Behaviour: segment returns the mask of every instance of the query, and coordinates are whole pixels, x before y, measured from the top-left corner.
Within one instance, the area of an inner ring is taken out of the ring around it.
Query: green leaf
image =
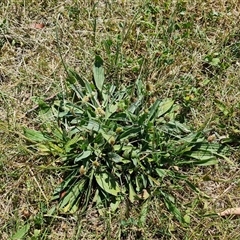
[[[56,216],[56,210],[57,206],[56,205],[54,206],[48,210],[46,215],[52,217]]]
[[[111,202],[110,205],[110,209],[114,212],[117,210],[120,204],[122,199],[119,197],[118,197],[114,199],[115,200]]]
[[[76,81],[77,80],[79,84],[83,87],[85,86],[84,82],[80,76],[79,76],[77,72],[72,69],[69,68],[67,71],[68,75],[66,79],[70,84],[74,84]]]
[[[68,141],[67,142],[64,147],[65,147],[66,154],[67,153],[69,153],[72,149],[73,148],[75,147],[73,145],[77,143],[79,141],[80,137],[79,135],[76,135]]]
[[[81,180],[77,182],[72,186],[68,189],[66,194],[61,201],[60,204],[59,208],[62,212],[67,213],[74,213],[78,208],[78,203],[80,199],[80,195],[82,194],[85,187],[86,181],[87,180],[86,178],[82,178]]]
[[[43,144],[37,144],[38,149],[41,153],[42,150],[43,154],[45,150],[45,153],[47,148],[50,151],[48,152],[54,155],[60,155],[65,153],[63,148],[62,148],[55,144],[49,141],[47,143]]]
[[[32,235],[35,237],[30,240],[36,240],[40,238],[41,230],[39,229],[34,229],[34,234]]]
[[[79,205],[78,205],[80,197],[73,199],[77,202],[73,203],[70,203],[66,206],[64,207],[66,208],[60,209],[61,210],[65,213],[73,214],[79,209]]]
[[[148,121],[150,121],[156,117],[158,112],[158,109],[160,104],[160,100],[156,100],[154,104],[152,106],[149,113]]]
[[[123,158],[119,155],[117,153],[111,152],[109,154],[108,152],[108,157],[113,161],[116,163],[122,163],[123,162]]]
[[[173,107],[174,101],[175,100],[170,99],[166,99],[164,100],[160,103],[159,108],[158,117],[160,117],[164,115],[166,113]]]
[[[220,59],[218,58],[212,58],[212,60],[210,62],[211,65],[214,66],[218,66],[220,62]]]
[[[141,131],[141,126],[137,126],[139,127],[132,127],[126,130],[124,130],[124,132],[119,136],[119,140],[121,139],[133,137],[138,135]]]
[[[186,224],[190,224],[191,220],[190,216],[186,214],[186,215],[183,216],[183,219]]]
[[[107,172],[103,172],[101,173],[97,173],[95,174],[95,178],[99,186],[106,192],[114,196],[117,196],[120,191],[121,191],[117,181],[116,180],[112,175]]]
[[[111,115],[117,111],[118,107],[118,105],[116,104],[109,104],[107,108],[106,109],[105,119],[108,119]]]
[[[16,240],[23,239],[23,237],[27,234],[30,229],[30,224],[28,223],[26,224],[22,227],[12,236],[12,240]]]
[[[137,96],[143,96],[145,92],[145,84],[139,79],[141,78],[138,78],[135,84],[137,87]]]
[[[198,166],[209,166],[218,164],[218,160],[214,158],[206,160],[200,160],[192,163],[195,165]]]
[[[229,111],[226,105],[220,101],[219,100],[215,100],[215,104],[220,111],[226,116],[229,114]]]
[[[74,171],[65,178],[67,179],[63,179],[65,180],[60,183],[62,184],[60,184],[55,188],[52,199],[50,200],[53,201],[59,199],[60,195],[61,192],[68,189],[71,184],[70,183],[74,181],[75,179],[76,181],[76,174],[79,174],[75,171],[74,173]]]
[[[182,135],[184,133],[191,133],[191,131],[183,124],[177,121],[171,121],[169,122],[162,127],[162,130],[168,134],[173,136],[176,137],[181,137],[177,135]]]
[[[167,208],[176,218],[180,223],[184,223],[185,222],[182,215],[180,211],[174,203],[171,198],[173,197],[167,194],[165,194],[165,196],[164,201]]]
[[[27,138],[30,140],[37,142],[48,141],[49,139],[50,138],[46,138],[41,132],[34,130],[26,128],[24,130],[24,134],[26,137]]]
[[[116,133],[112,132],[107,133],[103,131],[105,130],[100,129],[100,131],[99,131],[102,135],[105,140],[109,142],[109,141],[112,137],[113,139],[115,134]]]
[[[73,85],[73,83],[70,87],[79,99],[82,99],[83,98],[85,94],[84,95],[83,89],[80,89],[82,88],[76,85]]]
[[[197,193],[201,192],[200,191],[194,184],[187,180],[185,180],[185,181],[191,189]]]
[[[100,130],[100,126],[99,123],[93,120],[89,120],[88,125],[87,124],[86,129],[89,129],[87,130],[98,132]]]
[[[85,87],[87,91],[88,94],[91,95],[93,91],[93,89],[91,89],[95,87],[89,83],[90,82],[85,81]]]
[[[36,145],[37,147],[37,149],[40,155],[46,156],[51,154],[52,152],[49,146],[45,144],[40,144],[40,143]]]
[[[207,166],[214,165],[218,163],[218,161],[215,157],[210,154],[206,154],[205,156],[198,153],[192,152],[194,153],[192,153],[186,156],[193,158],[193,160],[190,159],[188,160],[179,161],[178,164],[178,165],[185,164],[191,164],[199,166]]]
[[[148,215],[149,201],[147,201],[149,200],[145,201],[141,208],[140,217],[139,222],[140,220],[140,224],[143,228],[146,224],[146,222]]]
[[[158,180],[149,175],[148,176],[149,182],[150,182],[152,186],[160,186],[160,184]],[[154,183],[154,184],[153,185],[153,183]]]
[[[71,201],[72,201],[73,195],[73,191],[71,190],[67,190],[67,192],[61,201],[60,200],[59,208],[61,211],[66,212],[70,210],[71,208],[70,200]]]
[[[119,100],[118,100],[115,98],[113,98],[114,92],[115,94],[116,86],[112,85],[110,86],[106,86],[106,90],[105,88],[102,92],[102,95],[103,99],[102,106],[107,107],[109,105],[114,104],[112,103],[116,104]],[[117,92],[118,97],[120,97],[121,99],[122,94],[119,94],[119,92]]]
[[[144,98],[142,97],[141,97],[129,107],[128,111],[131,113],[135,113],[142,104]]]
[[[165,169],[159,169],[157,168],[155,169],[160,178],[164,178],[167,174]]]
[[[202,161],[206,161],[216,159],[213,155],[213,154],[207,151],[193,151],[187,154],[186,155],[190,157],[201,161],[202,159]]]
[[[129,183],[129,199],[131,203],[132,201],[132,204],[135,200],[137,194],[136,193],[131,183]]]
[[[147,182],[148,184],[147,177],[145,174],[142,174],[140,175],[142,180],[143,186],[145,188],[147,188]]]
[[[75,164],[79,162],[83,159],[85,159],[89,157],[92,153],[92,151],[86,150],[88,151],[84,151],[76,157],[74,162]]]
[[[43,99],[39,99],[37,105],[38,103],[39,109],[40,109],[42,114],[47,113],[50,108],[49,104],[44,101]]]
[[[96,56],[95,59],[94,67],[93,68],[94,78],[94,82],[96,87],[99,91],[101,94],[102,90],[104,81],[104,74],[103,61],[101,57],[100,56]]]

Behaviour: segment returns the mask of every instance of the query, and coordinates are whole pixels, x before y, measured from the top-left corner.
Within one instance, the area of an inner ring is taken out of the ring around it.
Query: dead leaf
[[[60,193],[60,199],[61,199],[66,195],[66,191],[64,191]]]
[[[240,217],[240,207],[236,207],[238,208],[230,208],[223,211],[217,214],[220,216],[223,217],[223,216],[234,215],[239,215]]]
[[[31,27],[37,29],[41,29],[45,27],[46,26],[42,23],[35,23],[31,25]]]
[[[207,139],[207,141],[211,143],[212,142],[216,140],[216,135],[214,134],[210,135],[209,135]]]
[[[147,200],[145,199],[149,198],[150,195],[149,194],[147,190],[145,189],[144,188],[141,194],[138,194],[138,198],[143,200]]]
[[[174,170],[179,171],[179,167],[177,166],[173,166]]]

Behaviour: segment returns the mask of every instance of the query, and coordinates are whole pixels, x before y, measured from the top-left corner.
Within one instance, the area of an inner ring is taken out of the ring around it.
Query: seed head
[[[112,137],[110,137],[109,142],[109,144],[114,145],[115,143],[115,139],[112,135]]]
[[[92,163],[94,167],[99,167],[100,165],[100,163],[96,160],[92,162]]]
[[[215,134],[211,134],[213,135],[208,136],[207,141],[211,143],[212,142],[215,140],[216,140],[216,138]]]
[[[84,96],[82,100],[83,103],[85,103],[89,101],[89,96]]]
[[[102,108],[98,107],[98,109],[97,107],[95,111],[96,115],[100,116],[104,116],[105,114],[105,112]]]
[[[149,83],[146,84],[146,89],[148,92],[152,92],[154,88],[153,84]]]
[[[86,170],[83,165],[82,165],[79,170],[80,174],[80,176],[82,176],[86,174]]]
[[[123,128],[119,127],[117,127],[116,132],[118,134],[122,132],[123,130]]]

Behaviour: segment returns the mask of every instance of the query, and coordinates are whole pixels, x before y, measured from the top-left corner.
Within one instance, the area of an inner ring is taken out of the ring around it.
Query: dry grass
[[[24,222],[31,222],[31,233],[41,230],[39,236],[35,238],[30,234],[27,239],[75,239],[77,231],[81,239],[240,239],[239,219],[223,219],[211,216],[201,216],[230,207],[239,206],[239,182],[240,92],[240,73],[239,69],[240,45],[239,17],[240,9],[238,0],[223,1],[126,1],[122,0],[110,1],[56,1],[11,1],[3,0],[0,4],[0,156],[0,174],[1,178],[0,189],[0,230],[2,239],[9,239]],[[65,72],[59,52],[61,52],[64,62],[79,72],[86,78],[91,79],[91,70],[94,54],[99,53],[105,61],[108,80],[117,81],[121,84],[134,81],[139,77],[153,84],[156,96],[165,97],[172,97],[183,106],[183,113],[196,128],[207,127],[211,128],[221,136],[228,135],[232,142],[231,166],[227,161],[220,160],[219,166],[205,169],[196,169],[191,173],[193,180],[201,190],[208,194],[208,198],[201,194],[195,194],[186,186],[172,191],[182,202],[182,209],[190,214],[191,220],[189,226],[182,226],[168,214],[156,199],[152,200],[151,207],[145,227],[130,221],[120,224],[124,220],[139,219],[139,209],[133,206],[130,216],[110,214],[98,220],[93,210],[88,212],[86,217],[65,216],[50,220],[44,216],[44,211],[50,204],[51,193],[59,178],[58,173],[49,168],[53,159],[41,159],[28,153],[21,136],[22,126],[37,127],[39,123],[37,118],[24,114],[35,105],[34,97],[47,98],[64,89]],[[31,25],[37,22],[46,24],[43,29],[36,29]],[[218,101],[222,103],[227,113],[219,108]]]

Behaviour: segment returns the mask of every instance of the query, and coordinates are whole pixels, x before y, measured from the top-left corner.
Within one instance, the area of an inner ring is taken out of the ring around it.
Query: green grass
[[[240,51],[238,17],[240,10],[237,1],[201,1],[144,1],[101,1],[97,4],[86,1],[69,1],[65,3],[51,0],[41,2],[16,0],[11,2],[1,0],[0,7],[0,158],[1,191],[0,232],[3,239],[10,239],[23,225],[30,224],[30,229],[25,239],[75,239],[76,233],[82,239],[239,239],[239,219],[224,219],[211,215],[224,209],[238,206],[239,178],[240,97],[239,92],[240,87],[239,56]],[[41,157],[28,151],[23,133],[22,126],[38,130],[41,123],[34,111],[26,114],[28,110],[34,108],[39,98],[45,99],[65,90],[66,75],[63,62],[75,70],[86,79],[92,79],[92,66],[96,52],[104,59],[106,79],[120,85],[134,83],[138,77],[146,84],[153,84],[153,97],[162,99],[171,97],[181,106],[182,118],[198,131],[203,127],[211,129],[210,135],[216,134],[216,140],[230,144],[231,152],[230,161],[219,159],[219,164],[213,167],[198,167],[188,170],[189,178],[201,191],[198,195],[187,185],[182,183],[170,190],[175,198],[181,202],[181,210],[190,216],[190,224],[182,225],[171,215],[157,198],[151,199],[147,217],[137,204],[132,204],[129,210],[122,206],[120,213],[107,213],[100,218],[95,208],[89,209],[85,215],[62,215],[51,218],[47,216],[47,211],[53,204],[50,200],[54,189],[59,183],[62,177],[56,167],[59,159]],[[30,27],[34,22],[43,22],[47,25],[41,30]]]

